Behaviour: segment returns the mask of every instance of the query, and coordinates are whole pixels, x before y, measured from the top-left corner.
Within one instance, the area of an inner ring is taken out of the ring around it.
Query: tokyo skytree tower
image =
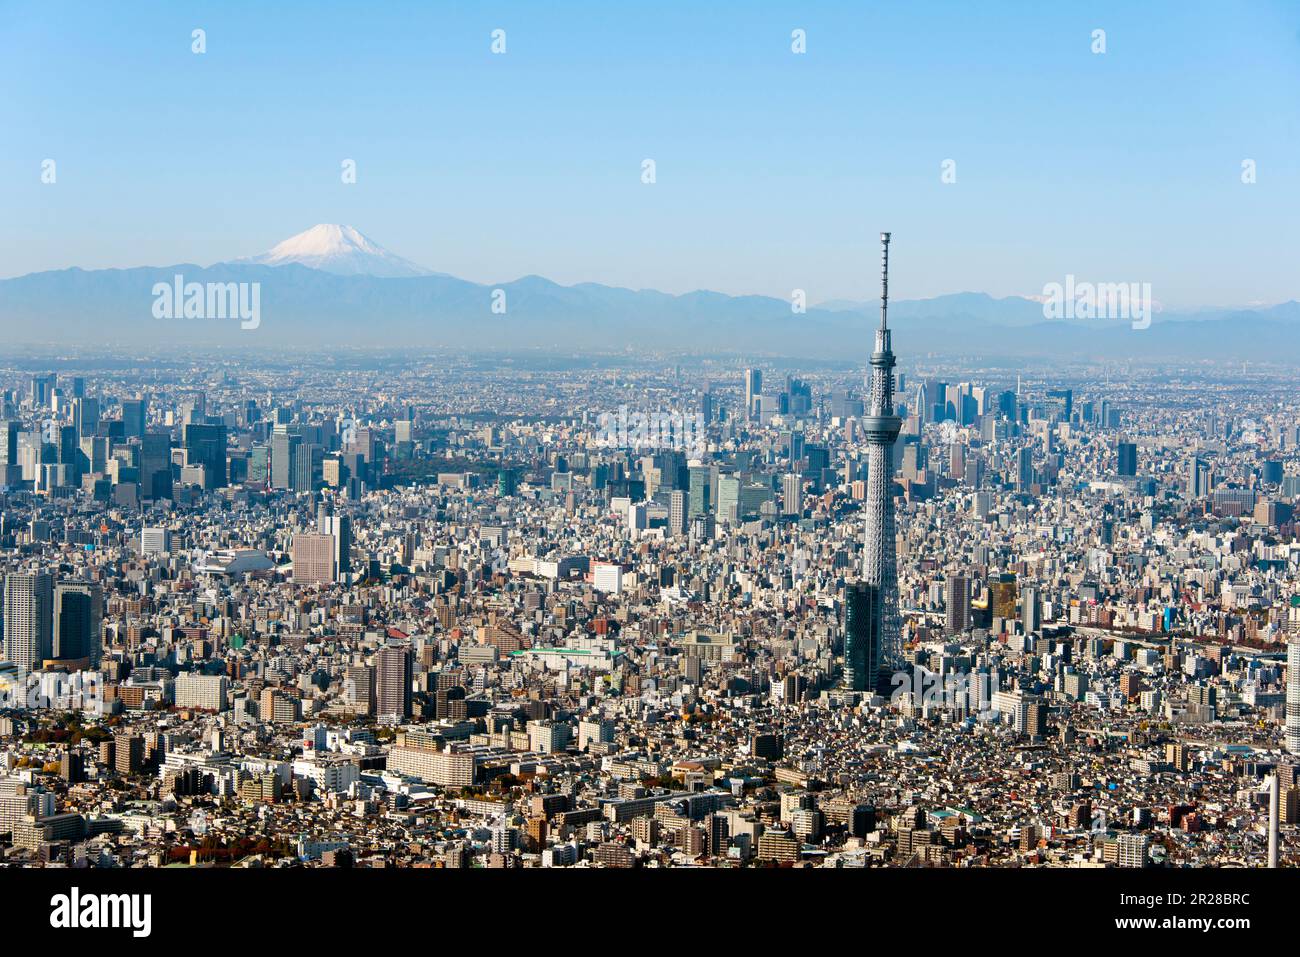
[[[892,493],[893,448],[902,424],[894,409],[894,356],[891,345],[891,333],[887,326],[889,233],[881,233],[882,249],[882,285],[880,326],[875,335],[875,347],[870,359],[870,399],[863,422],[868,446],[868,470],[865,510],[865,541],[863,564],[863,580],[872,587],[871,628],[881,677],[903,666],[903,648],[898,600],[894,505]]]

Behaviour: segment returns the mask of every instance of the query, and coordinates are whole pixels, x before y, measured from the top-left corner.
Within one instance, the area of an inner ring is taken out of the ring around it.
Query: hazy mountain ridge
[[[438,273],[398,278],[337,274],[293,263],[278,266],[233,262],[204,267],[193,264],[101,270],[65,269],[0,280],[0,323],[9,342],[27,344],[230,343],[240,345],[400,345],[478,349],[542,348],[610,350],[641,348],[672,352],[705,352],[830,357],[869,352],[879,303],[858,303],[855,308],[816,307],[795,315],[787,301],[763,296],[733,296],[702,290],[679,295],[586,283],[566,287],[536,275],[489,286]],[[890,315],[898,354],[1053,355],[1127,357],[1300,359],[1300,303],[1290,302],[1258,310],[1205,310],[1192,314],[1157,313],[1150,329],[1135,330],[1121,320],[1045,321],[1040,303],[1014,297],[999,300],[978,292],[929,299],[890,301]],[[244,330],[230,319],[157,319],[152,313],[155,283],[172,284],[177,273],[187,282],[259,282],[262,321],[256,330]],[[493,313],[494,290],[504,291],[505,315]]]

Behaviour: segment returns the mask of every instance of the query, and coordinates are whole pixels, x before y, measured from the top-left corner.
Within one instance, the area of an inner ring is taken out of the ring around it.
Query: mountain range
[[[394,254],[352,227],[321,223],[259,255],[204,267],[194,264],[102,270],[64,269],[0,280],[0,327],[10,345],[157,346],[229,345],[239,347],[402,347],[478,351],[545,350],[555,352],[641,351],[830,358],[867,355],[879,301],[818,303],[797,314],[784,299],[700,291],[679,295],[585,283],[566,286],[532,275],[491,286],[434,272]],[[1291,301],[1266,308],[1157,312],[1149,329],[1134,329],[1126,320],[1047,320],[1042,303],[1026,297],[1001,298],[970,292],[928,299],[890,301],[895,353],[905,355],[1024,357],[1300,360],[1300,303]],[[176,276],[189,299],[188,284],[201,284],[200,303],[211,284],[256,283],[257,324],[226,318],[184,318]]]

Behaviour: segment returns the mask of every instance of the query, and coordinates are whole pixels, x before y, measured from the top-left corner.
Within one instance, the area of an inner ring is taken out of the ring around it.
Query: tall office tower
[[[18,437],[20,429],[20,422],[13,420],[6,420],[0,419],[0,487],[8,485],[17,485],[21,478],[21,464],[19,460],[19,446]]]
[[[716,523],[714,516],[707,514],[692,517],[690,524],[690,538],[695,544],[712,541],[715,535]],[[706,582],[706,595],[708,586]]]
[[[346,703],[362,714],[373,715],[375,708],[375,673],[372,667],[362,665],[349,667],[345,670],[344,687],[344,696]]]
[[[121,401],[123,429],[123,438],[127,440],[144,436],[147,410],[146,399],[125,399]]]
[[[407,641],[394,641],[379,649],[376,658],[375,689],[376,714],[380,720],[401,721],[411,716],[412,670],[411,649]]]
[[[803,432],[799,430],[781,432],[780,438],[784,451],[792,464],[798,463],[803,458],[805,441]]]
[[[803,476],[797,473],[790,473],[783,476],[782,495],[783,493],[782,513],[787,516],[798,516],[802,514],[803,506]]]
[[[879,663],[892,670],[901,667],[903,662],[901,623],[898,607],[895,524],[892,484],[893,448],[901,427],[901,420],[895,413],[893,401],[895,356],[892,351],[892,338],[887,325],[889,233],[882,233],[882,278],[881,323],[875,337],[875,349],[870,358],[869,406],[862,424],[868,448],[868,471],[865,507],[865,542],[862,579],[876,589],[875,599],[872,603],[872,634],[879,637],[875,649]]]
[[[657,471],[660,477],[659,484],[663,487],[669,489],[686,489],[689,485],[685,454],[674,451],[655,454],[652,458],[653,464],[653,469]],[[649,488],[646,494],[650,494]]]
[[[355,429],[351,450],[361,454],[368,464],[376,463],[382,454],[383,446],[376,429],[368,426]]]
[[[351,571],[350,554],[352,539],[351,518],[346,515],[327,514],[320,517],[318,524],[318,531],[331,537],[333,544],[335,576],[340,579]]]
[[[994,576],[990,576],[988,583],[990,616],[1010,620],[1016,619],[1017,615],[1016,603],[1017,599],[1016,577],[1015,573],[1004,573]]]
[[[946,635],[959,635],[968,630],[972,624],[970,601],[970,579],[963,575],[951,574],[947,578],[945,603],[946,619],[944,631]]]
[[[1198,457],[1193,457],[1189,464],[1187,491],[1187,498],[1192,499],[1197,499],[1207,496],[1211,490],[1210,470],[1206,462]]]
[[[1287,647],[1287,666],[1285,720],[1285,739],[1287,751],[1293,754],[1300,754],[1300,633],[1293,632],[1290,636]]]
[[[31,404],[36,407],[48,407],[57,384],[56,374],[50,373],[43,375],[36,375],[31,378],[29,396]]]
[[[249,450],[246,477],[247,482],[260,485],[268,483],[270,475],[270,455],[269,446],[262,444],[253,444]]]
[[[1071,421],[1073,406],[1073,389],[1056,389],[1047,391],[1047,405],[1053,412],[1053,419],[1067,422]]]
[[[825,445],[817,444],[805,444],[803,451],[804,474],[817,483],[819,490],[825,473],[830,469],[830,451]]]
[[[276,489],[289,489],[291,480],[291,466],[295,448],[301,441],[300,437],[286,432],[277,431],[271,435],[269,447],[270,471],[270,487]]]
[[[320,478],[323,486],[340,490],[345,490],[349,476],[349,471],[340,454],[335,453],[321,455],[321,471]],[[266,474],[269,476],[269,466]],[[269,463],[269,458],[265,461]]]
[[[922,417],[922,422],[941,422],[949,418],[948,383],[932,378],[924,383],[918,397],[923,404],[919,410]]]
[[[181,408],[182,414],[182,424],[187,425],[202,420],[206,415],[206,394],[199,392],[192,397],[182,402]]]
[[[303,492],[310,492],[316,490],[318,483],[318,479],[323,473],[324,450],[323,446],[313,443],[304,443],[299,449],[293,464],[292,487],[294,491]]]
[[[1137,455],[1136,444],[1132,442],[1120,441],[1117,445],[1117,471],[1119,476],[1126,477],[1137,476]]]
[[[142,496],[155,500],[171,498],[173,484],[170,435],[163,433],[145,433],[141,438],[140,468],[139,473]]]
[[[103,474],[106,468],[109,455],[111,451],[112,440],[108,437],[92,435],[80,438],[80,448],[79,471],[83,474]]]
[[[1269,812],[1268,867],[1275,869],[1279,864],[1279,836],[1280,787],[1278,774],[1276,770],[1268,779],[1269,787]]]
[[[292,536],[291,551],[293,566],[293,579],[295,583],[312,583],[317,584],[330,583],[335,580],[335,541],[333,535],[314,533],[299,533]]]
[[[702,423],[706,426],[712,422],[713,418],[713,398],[712,393],[708,388],[701,394],[700,405],[700,414]]]
[[[748,420],[752,418],[755,397],[762,393],[762,374],[760,369],[746,369],[744,374],[745,408],[745,419]]]
[[[66,582],[55,585],[53,597],[52,658],[68,662],[83,662],[89,667],[98,667],[101,659],[102,647],[101,625],[103,604],[102,591],[98,584],[84,582]]]
[[[675,489],[670,494],[669,523],[669,532],[674,535],[684,535],[687,529],[688,507],[688,494],[685,490]]]
[[[76,434],[79,439],[86,436],[94,435],[98,426],[100,415],[100,405],[98,399],[81,397],[73,400],[73,417]]]
[[[1042,614],[1039,599],[1038,589],[1031,586],[1024,586],[1020,592],[1021,617],[1026,635],[1041,631],[1042,625]]]
[[[732,524],[738,523],[741,515],[740,504],[741,483],[739,478],[729,475],[720,477],[718,483],[717,516],[719,521]]]
[[[958,442],[952,442],[949,451],[949,459],[948,476],[958,482],[965,481],[966,465],[966,446]]]
[[[1016,462],[1016,491],[1021,492],[1028,492],[1034,480],[1033,458],[1032,449],[1028,447],[1023,447],[1017,451]]]
[[[147,556],[153,556],[171,554],[172,543],[170,530],[164,527],[143,527],[141,534],[141,554]]]
[[[881,659],[877,628],[880,619],[876,612],[876,586],[860,581],[847,584],[844,617],[844,672],[846,689],[854,691],[875,691],[879,682],[879,666]]]
[[[183,432],[183,441],[186,454],[186,462],[190,465],[202,465],[204,470],[204,488],[211,489],[225,487],[227,483],[227,432],[225,424],[185,424]]]
[[[971,385],[963,383],[958,394],[956,419],[961,426],[968,426],[973,425],[980,414],[979,409],[981,402],[974,396]]]
[[[689,504],[688,515],[691,518],[707,513],[711,510],[712,470],[709,466],[690,466],[688,474]]]
[[[301,435],[285,432],[275,432],[270,439],[271,488],[311,492],[313,484],[313,450],[320,447],[306,444]]]
[[[144,749],[145,742],[143,736],[122,731],[114,736],[114,748],[115,768],[119,774],[128,775],[139,773],[144,765]]]
[[[901,462],[901,467],[904,477],[913,481],[919,480],[920,475],[928,468],[928,461],[925,447],[916,442],[905,442]]]
[[[62,426],[57,429],[57,443],[55,449],[55,458],[56,464],[67,466],[67,484],[74,484],[80,481],[76,474],[80,458],[80,440],[75,426]]]
[[[23,673],[29,672],[39,667],[42,661],[52,657],[53,579],[48,573],[9,573],[5,579],[3,601],[3,627],[5,658]]]
[[[803,381],[787,375],[786,392],[788,396],[789,412],[794,415],[803,415],[811,412],[813,406],[811,385]]]

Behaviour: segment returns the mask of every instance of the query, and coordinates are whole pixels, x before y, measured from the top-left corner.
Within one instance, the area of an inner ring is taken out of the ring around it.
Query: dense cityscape
[[[90,867],[1111,867],[1262,866],[1270,859],[1289,867],[1300,855],[1300,554],[1293,508],[1300,491],[1300,420],[1291,369],[1216,363],[1001,365],[892,354],[883,312],[869,365],[675,356],[339,355],[80,356],[8,360],[0,371],[0,508],[5,708],[0,714],[0,845],[5,865]]]
[[[1293,233],[1300,206],[1300,5],[1293,0],[1122,4],[802,3],[183,4],[16,0],[0,23],[0,867],[12,936],[43,949],[155,941],[191,950],[290,945],[361,951],[455,933],[660,950],[668,938],[741,948],[792,922],[825,949],[860,948],[900,926],[922,946],[967,945],[982,925],[1036,945],[1289,928],[1289,869],[1300,868],[1300,312]]]

